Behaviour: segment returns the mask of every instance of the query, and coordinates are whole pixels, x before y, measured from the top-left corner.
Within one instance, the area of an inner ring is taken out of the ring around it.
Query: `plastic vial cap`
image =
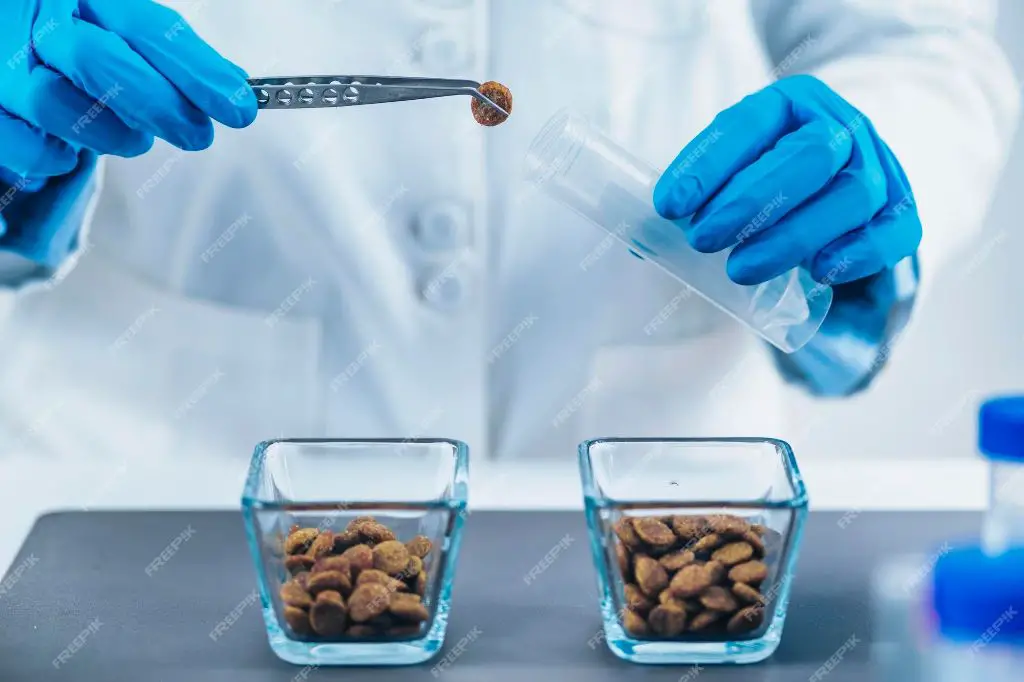
[[[979,413],[978,437],[980,451],[989,459],[1016,461],[1024,462],[1024,396],[1007,396],[988,400],[982,404]]]
[[[992,643],[1024,645],[1024,548],[1015,548],[997,555],[989,555],[980,547],[953,548],[938,558],[934,569],[932,598],[934,611],[940,633],[947,639],[971,643],[977,646]]]

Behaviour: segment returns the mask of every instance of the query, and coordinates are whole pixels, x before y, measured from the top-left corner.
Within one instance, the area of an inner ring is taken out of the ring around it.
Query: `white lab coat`
[[[139,160],[108,159],[77,267],[59,273],[56,285],[10,298],[1,346],[0,410],[7,446],[130,462],[177,453],[244,460],[258,440],[283,436],[388,437],[444,436],[466,440],[475,456],[571,458],[580,439],[598,436],[792,436],[801,426],[787,422],[787,393],[761,341],[699,301],[679,296],[682,286],[607,240],[604,233],[523,188],[519,171],[528,142],[552,113],[566,104],[587,114],[637,154],[662,168],[722,109],[777,77],[800,71],[816,74],[869,116],[901,160],[913,185],[925,228],[921,257],[925,281],[977,234],[1017,116],[1016,83],[991,36],[995,2],[714,0],[263,0],[259,2],[170,0],[212,44],[255,75],[370,73],[499,79],[515,93],[514,116],[498,129],[479,128],[463,99],[299,112],[262,112],[251,129],[220,129],[211,151],[185,155],[163,144]]]

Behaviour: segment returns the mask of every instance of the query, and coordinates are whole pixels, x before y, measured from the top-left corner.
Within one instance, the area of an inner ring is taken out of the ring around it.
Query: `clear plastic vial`
[[[924,675],[924,657],[931,627],[929,615],[932,560],[925,553],[895,556],[877,567],[872,576],[872,621],[871,656],[874,678],[881,682],[929,682]]]
[[[990,499],[983,530],[983,544],[990,553],[999,553],[1015,546],[1024,547],[1024,396],[1007,396],[988,400],[979,408],[978,435],[979,449],[990,462]]]
[[[956,548],[939,558],[936,566],[932,589],[932,608],[936,621],[935,637],[928,650],[924,670],[926,682],[1020,682],[1024,675],[1024,549],[1012,549],[995,557],[980,547]]]
[[[661,173],[625,150],[594,128],[585,117],[569,111],[562,111],[554,116],[535,138],[527,154],[526,167],[527,177],[547,194],[593,222],[784,352],[791,353],[802,347],[817,331],[832,303],[832,291],[829,286],[815,282],[804,268],[798,268],[758,286],[745,286],[734,283],[727,277],[726,262],[729,251],[712,254],[703,254],[691,248],[678,221],[664,220],[653,208],[653,191]]]

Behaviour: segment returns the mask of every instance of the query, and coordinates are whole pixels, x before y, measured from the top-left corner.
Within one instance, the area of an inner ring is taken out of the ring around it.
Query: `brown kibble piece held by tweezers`
[[[471,102],[472,112],[475,120],[481,125],[489,127],[497,126],[507,120],[508,116],[486,103],[475,98]],[[502,84],[495,81],[488,81],[480,85],[479,92],[491,100],[510,115],[512,111],[512,95],[509,89]]]

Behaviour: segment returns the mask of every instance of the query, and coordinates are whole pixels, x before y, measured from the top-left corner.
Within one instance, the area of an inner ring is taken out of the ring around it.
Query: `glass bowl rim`
[[[790,445],[782,439],[767,437],[601,437],[582,441],[578,447],[578,462],[585,503],[589,505],[624,507],[662,507],[669,508],[726,506],[751,509],[806,509],[809,504],[809,497],[795,456]],[[768,501],[734,500],[722,498],[713,498],[705,500],[679,500],[651,498],[647,499],[618,499],[601,493],[597,490],[590,453],[592,447],[604,444],[628,444],[632,443],[728,443],[769,444],[774,446],[780,454],[793,494],[784,499]]]
[[[297,506],[335,508],[340,500],[293,500],[278,502],[261,499],[256,493],[267,452],[271,446],[283,444],[312,444],[417,445],[446,444],[452,447],[455,463],[451,480],[454,484],[451,497],[436,502],[435,506],[459,510],[465,509],[468,501],[468,488],[469,445],[457,439],[424,437],[420,438],[280,438],[261,441],[255,447],[251,456],[241,498],[242,508],[247,509],[270,510],[287,510]],[[390,505],[407,504],[408,500],[372,499],[374,505]]]

